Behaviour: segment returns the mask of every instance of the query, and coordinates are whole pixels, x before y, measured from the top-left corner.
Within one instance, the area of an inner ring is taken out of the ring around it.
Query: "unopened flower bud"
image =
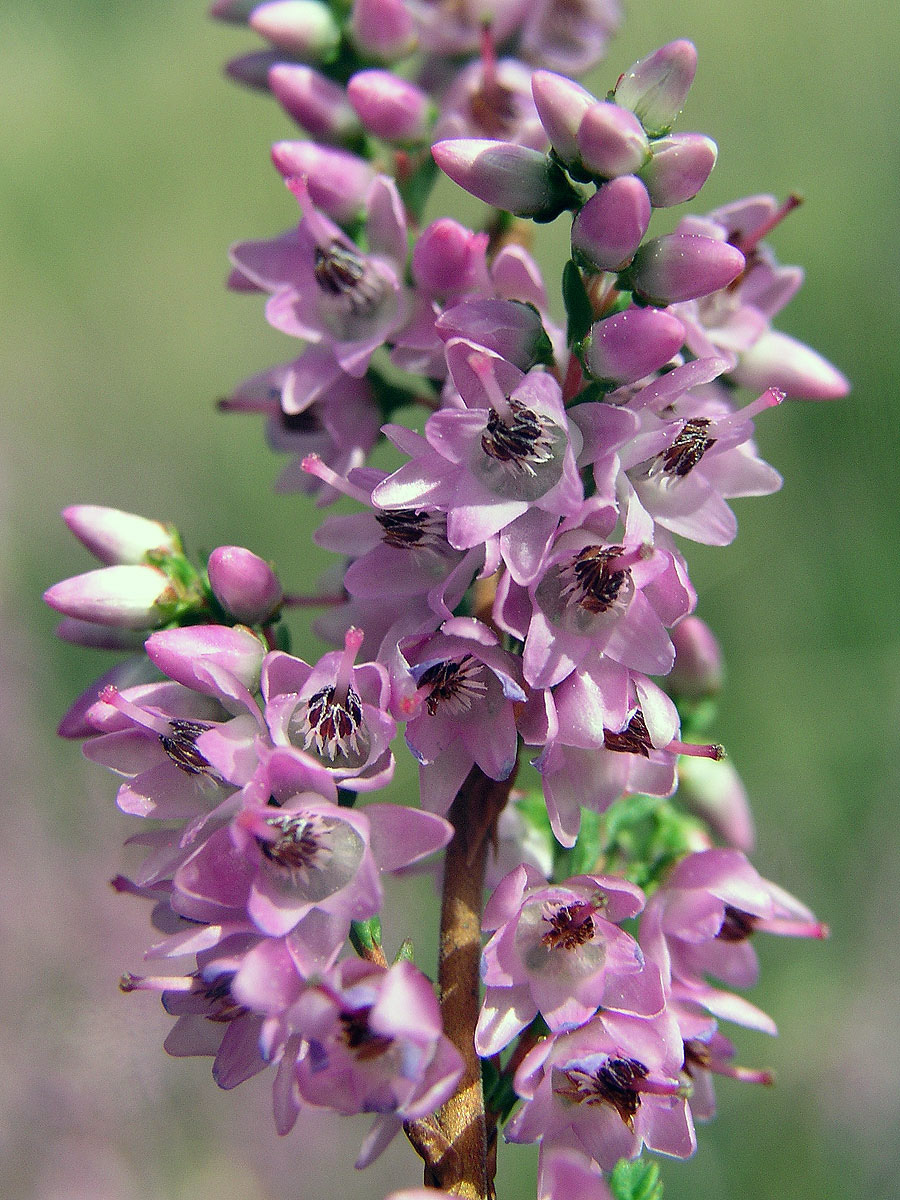
[[[755,829],[746,791],[735,768],[729,760],[714,761],[708,758],[682,756],[679,761],[678,770],[679,781],[678,798],[695,815],[706,821],[713,831],[729,845],[745,852],[752,851],[755,841]]]
[[[165,675],[189,688],[218,696],[222,691],[215,676],[223,670],[251,691],[258,686],[260,670],[265,653],[265,645],[249,628],[214,625],[195,625],[159,631],[148,638],[145,647],[148,657]]]
[[[648,161],[651,152],[648,139],[640,123],[634,115],[626,109],[608,101],[596,101],[585,113],[579,126],[576,139],[579,155],[585,170],[600,178],[610,178],[636,172]]]
[[[167,575],[157,567],[145,565],[112,565],[61,581],[44,592],[44,600],[51,607],[67,616],[90,622],[125,629],[154,629],[169,619],[171,606],[177,601],[176,593]]]
[[[249,19],[250,26],[277,48],[309,61],[324,61],[335,54],[340,41],[340,29],[328,7],[317,0],[272,0],[254,9]]]
[[[681,321],[672,314],[658,309],[631,307],[621,312],[597,322],[592,328],[585,354],[586,366],[596,379],[613,381],[619,384],[630,383],[647,375],[663,366],[679,351],[685,341],[685,331]]]
[[[274,143],[271,153],[274,165],[284,178],[305,178],[310,197],[314,205],[339,224],[343,225],[357,218],[362,210],[375,173],[370,164],[357,156],[339,148],[324,146],[312,141],[291,140]]]
[[[639,248],[627,273],[628,285],[646,303],[663,305],[696,298],[715,292],[731,283],[744,270],[745,262],[743,254],[727,242],[701,235],[671,234],[647,241]]]
[[[717,145],[712,139],[697,133],[671,134],[655,142],[652,147],[653,157],[639,173],[649,193],[652,204],[657,208],[673,206],[693,198],[705,184],[717,160]]]
[[[355,0],[350,19],[350,31],[353,42],[357,49],[368,58],[389,63],[406,56],[415,48],[416,36],[414,19],[403,0]]]
[[[160,522],[108,507],[92,505],[72,505],[61,513],[69,529],[97,559],[109,565],[142,563],[147,554],[154,551],[164,554],[179,553],[182,547],[176,530]]]
[[[301,64],[278,63],[269,71],[269,84],[273,93],[286,112],[314,137],[337,143],[360,134],[359,120],[348,100],[344,89],[312,68]]]
[[[246,25],[252,10],[258,6],[258,0],[214,0],[209,9],[209,17],[228,23]]]
[[[628,108],[638,117],[649,136],[658,137],[668,132],[683,106],[695,74],[697,62],[696,48],[690,41],[679,39],[664,46],[638,61],[621,76],[615,88],[616,103]]]
[[[577,259],[585,266],[594,270],[620,271],[630,262],[648,227],[651,214],[650,198],[643,183],[633,175],[624,175],[604,183],[579,211],[572,226],[572,246]]]
[[[445,217],[432,222],[420,235],[412,251],[412,272],[417,284],[433,295],[444,295],[467,290],[476,283],[479,271],[483,271],[488,237],[485,233],[475,233],[451,218]]]
[[[680,621],[672,630],[670,635],[676,652],[675,664],[666,681],[667,687],[674,695],[691,699],[705,699],[718,693],[722,685],[723,671],[721,651],[716,639],[706,622],[695,616],[689,616]]]
[[[348,99],[366,130],[388,142],[416,142],[424,139],[428,127],[431,104],[428,95],[413,84],[388,71],[374,69],[359,72],[350,79],[347,86]]]
[[[104,649],[118,651],[143,649],[143,636],[140,631],[118,628],[65,616],[57,625],[56,634],[62,641],[95,649]]]
[[[564,163],[576,162],[578,158],[576,136],[582,119],[589,108],[598,101],[593,95],[578,84],[564,76],[547,71],[535,71],[531,80],[532,94],[539,117],[553,148]]]
[[[486,203],[519,216],[548,221],[573,204],[575,196],[559,168],[543,153],[520,145],[484,139],[454,139],[438,142],[432,148],[432,153],[439,167],[457,184]]]
[[[770,329],[761,335],[749,349],[741,354],[737,367],[731,373],[731,377],[742,386],[755,389],[773,386],[784,392],[789,398],[819,400],[835,399],[846,396],[850,389],[849,381],[839,370],[810,347],[782,332]]]
[[[245,86],[264,91],[270,91],[269,74],[272,67],[284,61],[284,55],[272,49],[266,49],[239,56],[226,63],[225,71],[229,78]]]
[[[240,622],[250,625],[261,624],[270,618],[278,608],[283,596],[282,587],[271,566],[260,557],[248,550],[237,546],[223,546],[214,550],[208,559],[208,576],[213,593],[228,613]]]

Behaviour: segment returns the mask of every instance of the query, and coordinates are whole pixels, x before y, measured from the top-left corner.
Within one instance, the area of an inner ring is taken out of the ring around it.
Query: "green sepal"
[[[366,957],[382,950],[381,939],[382,928],[380,918],[376,916],[363,921],[351,921],[349,939],[354,949],[360,957]]]
[[[659,1167],[655,1162],[639,1158],[631,1161],[621,1159],[614,1169],[609,1179],[610,1187],[615,1200],[662,1200],[663,1186],[659,1174]]]
[[[274,643],[274,649],[282,651],[286,653],[290,653],[292,640],[290,630],[285,622],[281,621],[271,627]]]
[[[668,799],[638,795],[620,797],[600,818],[605,839],[602,851],[604,872],[619,874],[646,891],[653,891],[671,867],[696,848],[698,836],[705,828],[701,821],[677,809]]]
[[[414,962],[414,946],[411,938],[405,938],[401,944],[394,958],[395,963],[402,961]]]
[[[582,342],[589,332],[593,322],[593,312],[580,269],[573,260],[569,259],[563,268],[562,283],[563,299],[567,316],[567,344],[571,347]]]
[[[414,404],[424,396],[430,399],[437,399],[437,393],[433,384],[423,376],[414,375],[394,366],[385,355],[376,352],[378,357],[370,366],[366,374],[367,381],[371,387],[383,421],[390,422],[394,412],[401,408]]]

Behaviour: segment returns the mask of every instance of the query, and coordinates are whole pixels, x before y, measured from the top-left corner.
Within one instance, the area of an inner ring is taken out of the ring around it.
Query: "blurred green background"
[[[227,1095],[213,1087],[206,1062],[168,1060],[159,1047],[169,1022],[153,998],[117,994],[118,973],[137,968],[149,934],[143,905],[111,894],[106,881],[129,861],[120,843],[134,829],[113,807],[114,783],[52,735],[58,716],[107,661],[56,642],[39,593],[53,581],[92,566],[57,516],[68,502],[104,503],[175,521],[196,550],[236,541],[276,560],[292,588],[329,563],[308,541],[314,516],[303,498],[270,495],[277,467],[253,418],[215,416],[211,402],[242,378],[295,352],[264,323],[260,299],[225,293],[227,243],[275,232],[294,220],[295,207],[268,163],[268,144],[292,131],[273,103],[221,80],[223,59],[253,46],[248,34],[207,22],[198,1],[0,3],[0,277],[4,437],[0,446],[3,563],[0,737],[5,768],[0,865],[4,965],[0,981],[0,1191],[8,1200],[188,1200],[212,1194],[243,1200],[379,1197],[419,1179],[416,1158],[400,1144],[365,1175],[349,1167],[366,1122],[310,1117],[282,1141],[272,1131],[266,1077]],[[701,67],[679,129],[700,129],[719,141],[720,159],[699,210],[757,191],[802,192],[807,202],[772,238],[780,259],[807,267],[807,285],[777,323],[829,356],[855,383],[850,399],[835,405],[786,405],[759,422],[760,447],[787,479],[780,495],[739,505],[740,538],[725,551],[688,548],[702,614],[719,633],[729,663],[729,684],[717,733],[743,774],[758,815],[758,868],[809,902],[834,931],[827,944],[767,941],[757,1002],[777,1017],[781,1038],[739,1037],[742,1062],[776,1069],[774,1090],[720,1082],[720,1113],[691,1164],[663,1164],[669,1200],[889,1200],[897,1195],[900,1004],[897,996],[900,874],[897,827],[900,640],[898,594],[898,170],[896,50],[900,37],[896,0],[850,9],[840,0],[809,5],[781,0],[631,2],[624,30],[591,81],[602,93],[636,57],[678,35],[697,42]],[[504,1154],[500,1200],[526,1200],[534,1185],[517,1169],[529,1151]],[[417,909],[422,884],[401,890],[398,903]]]

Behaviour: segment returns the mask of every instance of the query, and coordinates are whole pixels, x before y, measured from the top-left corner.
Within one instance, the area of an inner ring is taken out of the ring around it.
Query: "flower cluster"
[[[165,1043],[173,1055],[212,1054],[216,1081],[227,1088],[272,1065],[275,1124],[285,1134],[304,1105],[375,1116],[356,1165],[370,1163],[402,1126],[426,1162],[429,1188],[394,1200],[455,1194],[462,1179],[487,1196],[487,1130],[503,1122],[509,1142],[541,1142],[539,1198],[617,1196],[643,1147],[683,1158],[695,1150],[694,1119],[713,1115],[712,1073],[767,1083],[768,1073],[735,1066],[720,1019],[774,1033],[772,1020],[736,991],[755,982],[754,931],[821,937],[826,931],[806,908],[751,867],[752,819],[738,775],[706,735],[722,676],[717,643],[699,617],[681,540],[724,547],[738,530],[730,500],[775,492],[781,476],[758,455],[754,420],[789,397],[840,397],[847,380],[816,352],[770,327],[801,281],[799,268],[780,266],[764,239],[798,203],[759,195],[680,222],[671,234],[647,238],[653,210],[693,199],[715,166],[716,144],[700,133],[672,133],[697,67],[694,46],[678,40],[639,60],[601,100],[566,76],[597,62],[619,18],[615,0],[503,0],[491,9],[405,0],[356,0],[349,10],[311,0],[216,0],[215,17],[252,26],[270,46],[228,65],[233,78],[268,89],[312,140],[277,142],[272,157],[300,211],[296,226],[231,248],[231,288],[265,297],[265,320],[300,344],[295,357],[238,385],[219,407],[266,414],[271,447],[292,457],[276,486],[356,506],[322,519],[314,540],[341,560],[315,595],[286,594],[273,567],[242,546],[218,547],[203,568],[190,560],[175,529],[129,514],[85,504],[65,511],[68,526],[104,566],[49,588],[45,600],[64,615],[59,635],[88,646],[136,652],[95,681],[59,726],[120,778],[119,808],[152,824],[130,840],[147,851],[142,866],[115,886],[154,902],[152,960],[186,959],[183,969],[122,977],[124,990],[157,990],[176,1021]],[[440,974],[441,999],[404,944],[390,965],[380,939],[384,875],[427,867],[452,842],[443,871],[445,956],[459,888],[493,888],[484,910],[480,1013],[462,1019],[457,998],[479,982]],[[571,254],[561,273],[565,326],[558,324],[522,218],[543,222],[571,215]],[[422,224],[435,165],[494,210],[478,231],[445,216]],[[311,663],[290,654],[285,613],[314,602],[324,610],[315,628],[333,648]],[[370,797],[391,782],[398,729],[419,766],[419,808]],[[440,1115],[460,1103],[483,1138],[480,1169],[454,1141],[461,1121]],[[384,437],[395,452],[392,471],[367,461]],[[415,429],[391,419],[412,406],[422,418]]]

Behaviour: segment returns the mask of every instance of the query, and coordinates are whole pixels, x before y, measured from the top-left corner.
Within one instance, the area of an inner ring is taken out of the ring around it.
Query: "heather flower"
[[[483,928],[493,934],[483,951],[482,978],[486,988],[475,1036],[478,1053],[485,1057],[498,1053],[540,1013],[554,1034],[585,1025],[600,1007],[646,1016],[660,1012],[665,1002],[657,969],[643,970],[643,957],[636,942],[616,924],[637,914],[644,905],[643,893],[627,881],[608,876],[580,876],[550,885],[523,864],[500,883],[485,908]]]
[[[362,129],[358,117],[347,96],[345,89],[323,74],[308,66],[280,61],[269,69],[268,82],[272,93],[289,115],[309,134],[320,141],[337,145],[353,143],[359,136]]]
[[[622,175],[603,184],[578,212],[572,226],[572,252],[582,264],[592,271],[617,271],[629,264],[648,227],[651,213],[650,198],[642,181],[633,175]]]
[[[309,61],[326,60],[336,52],[340,41],[340,29],[328,7],[317,0],[269,0],[251,10],[248,22],[253,29],[272,43],[275,48]]]
[[[668,363],[684,344],[685,328],[675,315],[664,309],[631,307],[596,322],[592,327],[584,350],[586,366],[595,379],[622,384],[636,382]],[[578,235],[580,245],[583,234],[582,230]],[[573,246],[576,231],[573,226]]]
[[[281,1057],[290,1069],[298,1100],[346,1114],[367,1112],[377,1114],[356,1166],[369,1165],[401,1128],[402,1122],[430,1114],[452,1094],[463,1071],[460,1054],[442,1033],[439,1007],[430,983],[412,963],[403,960],[387,970],[359,960],[344,960],[309,985],[282,1017],[266,1021],[261,1045],[269,1059]]]
[[[354,45],[366,59],[388,63],[404,57],[414,49],[416,40],[415,25],[408,7],[402,0],[354,0],[349,22],[349,33]]]
[[[400,281],[406,258],[406,232],[402,206],[394,184],[385,177],[377,177],[370,190],[367,205],[369,254],[364,254],[337,226],[313,207],[303,179],[287,180],[304,213],[296,234],[289,232],[269,241],[241,243],[232,249],[232,260],[244,275],[272,294],[265,312],[270,323],[284,332],[330,349],[341,369],[354,376],[364,375],[373,352],[405,321],[406,301]]]
[[[415,85],[387,71],[372,69],[358,72],[347,83],[347,96],[365,129],[383,140],[394,143],[417,143],[425,138],[428,126],[431,106],[427,94]]]
[[[459,617],[444,622],[440,632],[426,639],[407,639],[400,644],[398,657],[407,670],[397,672],[393,681],[395,710],[408,717],[405,733],[407,743],[420,764],[420,791],[422,804],[433,811],[446,812],[474,764],[493,780],[507,779],[516,763],[517,741],[514,704],[525,700],[517,659],[500,648],[497,634],[476,619]]]
[[[84,755],[127,779],[118,789],[117,803],[124,812],[143,817],[190,820],[212,810],[233,791],[197,747],[198,736],[228,720],[228,715],[217,701],[174,682],[166,681],[121,689],[107,684],[85,716],[94,734],[84,745]]]
[[[576,1031],[545,1040],[527,1055],[516,1073],[514,1087],[525,1103],[506,1125],[506,1139],[513,1142],[541,1141],[542,1157],[558,1148],[575,1148],[586,1154],[606,1171],[612,1170],[619,1158],[635,1158],[644,1144],[658,1152],[687,1158],[696,1147],[693,1125],[678,1076],[683,1062],[683,1045],[674,1018],[666,1014],[650,1019],[604,1012]]]
[[[244,912],[261,932],[277,938],[300,926],[297,937],[305,941],[305,924],[311,924],[318,942],[330,945],[332,962],[343,945],[352,921],[375,917],[384,902],[379,870],[398,870],[446,845],[452,831],[445,821],[431,814],[384,804],[369,805],[366,809],[346,809],[310,791],[290,797],[278,806],[246,802],[230,824],[215,831],[180,866],[174,876],[173,908],[191,919],[216,923],[241,920]]]
[[[850,387],[845,377],[818,353],[797,340],[770,328],[770,320],[784,307],[802,285],[802,268],[780,266],[763,239],[800,202],[795,196],[780,204],[772,196],[760,195],[737,201],[702,217],[684,218],[676,232],[706,236],[732,243],[745,254],[745,268],[730,286],[694,301],[680,304],[677,310],[686,327],[688,348],[698,357],[716,354],[727,356],[733,380],[750,388],[776,387],[792,398],[830,399],[845,395]]]
[[[582,447],[579,431],[569,425],[562,403],[560,386],[548,372],[536,368],[524,376],[515,366],[460,339],[447,344],[447,359],[463,402],[461,407],[445,408],[429,417],[415,458],[375,487],[372,499],[385,509],[431,507],[447,512],[447,536],[451,545],[466,550],[500,533],[501,553],[514,575],[522,580],[535,578],[560,516],[576,511],[583,494],[574,458]]]
[[[737,849],[713,849],[692,853],[682,860],[652,898],[641,921],[640,941],[646,955],[660,966],[664,981],[676,989],[678,998],[698,1005],[715,1015],[774,1034],[776,1028],[770,1018],[743,998],[713,987],[704,978],[709,973],[732,987],[749,987],[757,980],[758,963],[749,939],[756,929],[789,936],[826,937],[828,929],[816,921],[810,910],[776,885],[764,880]]]
[[[617,0],[550,0],[537,0],[528,9],[520,34],[519,54],[533,64],[568,75],[581,74],[597,63],[605,54],[609,40],[621,24],[621,9]]]
[[[339,225],[349,226],[364,214],[366,197],[375,178],[375,171],[367,161],[341,148],[326,146],[306,139],[274,142],[271,152],[274,165],[284,178],[305,178],[310,197],[315,206]]]
[[[547,222],[575,204],[576,196],[560,170],[547,155],[525,145],[483,138],[458,138],[438,142],[431,148],[434,158],[441,170],[460,186],[489,205],[525,217]]]
[[[633,174],[649,160],[651,152],[648,140],[640,123],[634,115],[626,109],[607,101],[597,101],[589,107],[582,117],[576,136],[579,165],[588,175],[604,179]]]
[[[250,692],[257,689],[265,648],[261,640],[248,627],[210,625],[188,626],[160,631],[151,635],[145,645],[148,657],[165,675],[189,688],[220,699],[227,706],[244,705]]]
[[[740,251],[728,243],[698,234],[674,233],[644,242],[636,253],[627,273],[627,284],[644,303],[663,305],[693,299],[716,292],[733,282],[744,269],[745,259]]]
[[[755,401],[734,412],[714,393],[688,390],[668,402],[663,418],[646,409],[641,413],[642,431],[630,447],[620,451],[622,464],[640,502],[658,525],[703,544],[728,545],[737,533],[737,520],[725,500],[737,497],[769,494],[781,488],[781,474],[759,458],[753,440],[753,416],[782,402],[783,394],[771,388]]]
[[[716,163],[717,147],[713,140],[699,133],[680,133],[661,138],[652,143],[652,159],[640,170],[640,177],[646,188],[654,208],[674,206],[691,199],[701,190]]]
[[[574,1149],[557,1148],[541,1156],[537,1196],[539,1200],[569,1200],[576,1195],[581,1200],[613,1200],[612,1194],[606,1184],[600,1171],[592,1165],[591,1160]]]
[[[547,146],[547,136],[540,121],[532,97],[530,68],[519,60],[510,58],[496,60],[492,46],[486,51],[483,42],[482,57],[464,67],[440,97],[440,117],[434,131],[433,141],[461,138],[486,138],[517,144],[542,152]]]

